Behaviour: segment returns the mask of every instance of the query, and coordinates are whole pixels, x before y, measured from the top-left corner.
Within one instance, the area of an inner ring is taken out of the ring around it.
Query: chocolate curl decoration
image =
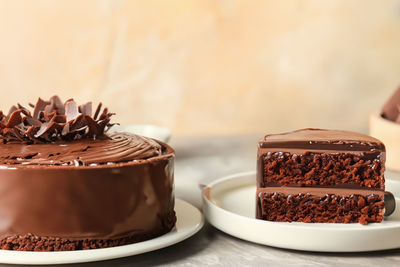
[[[39,98],[36,105],[29,105],[33,110],[33,114],[26,108],[20,105],[12,106],[6,117],[0,110],[0,137],[4,143],[11,142],[21,142],[34,143],[53,142],[59,140],[75,140],[83,138],[95,138],[104,134],[114,124],[110,123],[110,118],[115,113],[109,113],[107,107],[101,112],[102,103],[100,103],[97,108],[94,116],[92,116],[92,104],[91,102],[78,106],[73,99],[69,99],[63,104],[61,100],[58,96],[52,96],[48,102]]]

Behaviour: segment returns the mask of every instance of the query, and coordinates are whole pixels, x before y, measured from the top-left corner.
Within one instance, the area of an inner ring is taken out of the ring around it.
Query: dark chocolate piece
[[[385,213],[384,216],[389,216],[395,211],[396,205],[396,201],[394,195],[390,192],[386,191],[384,194],[385,209]]]

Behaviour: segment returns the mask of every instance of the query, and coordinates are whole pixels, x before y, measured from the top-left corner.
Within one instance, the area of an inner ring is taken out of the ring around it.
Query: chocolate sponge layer
[[[263,192],[259,192],[257,196],[257,218],[269,221],[290,222],[295,221],[309,223],[351,223],[358,222],[362,224],[367,224],[371,222],[380,222],[383,220],[384,208],[383,196],[372,194],[365,196],[355,194],[346,196],[340,196],[331,194],[327,194],[323,196],[317,196],[310,194],[292,194]]]
[[[262,179],[259,183],[259,187],[282,185],[315,186],[343,186],[355,185],[359,187],[363,187],[384,189],[384,179],[382,174],[382,162],[378,157],[374,158],[369,155],[369,159],[350,153],[329,153],[307,152],[303,154],[298,154],[287,152],[270,152],[263,155],[262,159],[263,163],[263,172]]]

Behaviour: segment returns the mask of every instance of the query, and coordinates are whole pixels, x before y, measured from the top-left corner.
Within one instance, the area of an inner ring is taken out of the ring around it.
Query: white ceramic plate
[[[216,181],[206,187],[203,191],[203,213],[210,223],[217,228],[231,235],[248,241],[271,246],[290,249],[309,251],[332,252],[359,252],[400,248],[400,211],[398,207],[393,214],[385,219],[382,223],[373,223],[365,226],[357,223],[349,224],[305,223],[271,222],[255,219],[256,181],[255,172],[247,172],[226,177]],[[400,201],[396,197],[396,206],[400,207]]]
[[[148,137],[159,140],[166,143],[168,142],[171,136],[171,131],[167,128],[161,127],[153,125],[149,125],[145,124],[146,125],[126,125],[122,126],[118,125],[114,125],[110,130],[111,132],[116,131],[125,132],[129,132]]]
[[[386,172],[385,170],[385,185],[386,191],[390,191],[391,193],[395,195],[395,197],[400,197],[400,172],[391,171],[387,170]]]
[[[163,248],[177,243],[190,237],[200,230],[204,224],[204,220],[200,211],[190,204],[180,199],[176,199],[175,208],[177,219],[176,227],[171,232],[156,238],[146,241],[129,245],[108,248],[76,251],[54,252],[32,252],[0,250],[0,263],[19,264],[54,264],[77,263],[88,262],[112,259],[135,255]]]

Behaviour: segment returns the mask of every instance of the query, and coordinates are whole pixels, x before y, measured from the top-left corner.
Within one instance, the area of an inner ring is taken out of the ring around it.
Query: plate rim
[[[206,219],[215,227],[224,232],[241,239],[260,244],[277,247],[299,250],[308,251],[340,252],[372,251],[391,249],[389,248],[385,248],[365,250],[327,250],[305,249],[301,249],[269,244],[255,241],[240,234],[233,233],[229,230],[225,229],[219,225],[215,225],[213,218],[210,218],[211,209],[216,210],[222,214],[236,220],[256,224],[260,227],[266,226],[275,227],[280,227],[292,230],[294,225],[301,230],[309,231],[322,232],[328,231],[345,232],[385,231],[396,230],[400,230],[400,225],[386,225],[380,228],[364,226],[362,226],[363,228],[358,227],[358,224],[342,224],[341,223],[339,228],[338,225],[327,223],[320,223],[316,228],[314,224],[295,222],[275,222],[265,221],[245,216],[231,211],[224,208],[212,201],[211,192],[216,185],[226,183],[231,180],[240,180],[240,178],[245,179],[242,183],[243,186],[252,183],[249,177],[253,175],[255,180],[256,171],[248,171],[244,172],[240,172],[225,176],[210,183],[202,190],[203,212]],[[395,248],[400,248],[400,240],[399,243]],[[372,223],[369,225],[378,225],[378,223]],[[357,229],[353,227],[357,225]],[[396,197],[399,202],[400,199]]]
[[[49,265],[62,264],[84,263],[109,260],[137,255],[161,249],[181,242],[191,237],[200,231],[204,225],[205,221],[204,216],[200,210],[190,203],[179,198],[175,198],[175,208],[177,219],[177,224],[171,231],[161,236],[141,242],[120,246],[105,248],[85,250],[67,251],[36,252],[30,251],[24,251],[0,250],[0,263],[3,264]],[[188,220],[189,216],[195,218],[189,228],[177,229],[179,219],[184,222]],[[191,210],[190,214],[178,210],[186,208]],[[35,260],[29,259],[33,256]],[[157,240],[162,242],[157,244]]]

